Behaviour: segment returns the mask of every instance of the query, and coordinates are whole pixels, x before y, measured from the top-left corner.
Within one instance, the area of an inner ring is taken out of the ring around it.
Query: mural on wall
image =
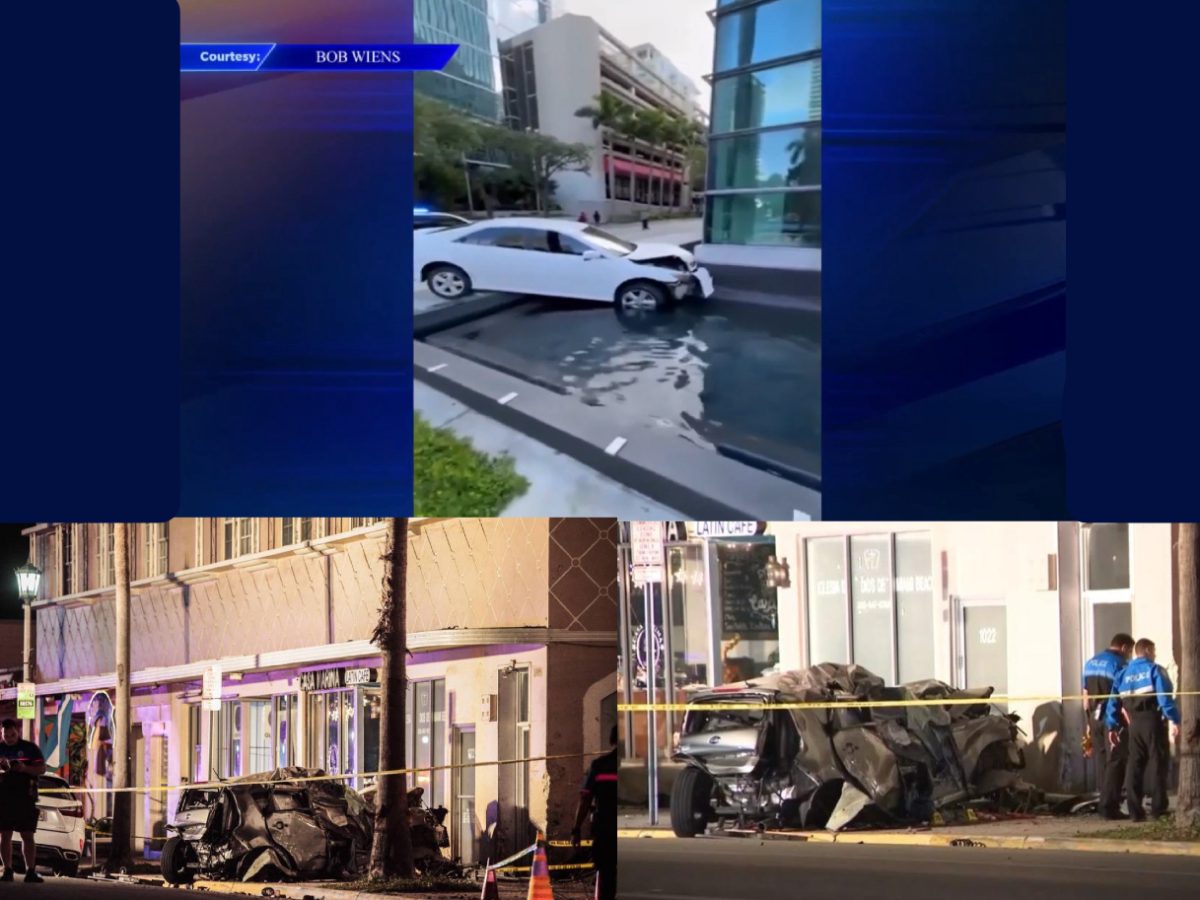
[[[112,788],[112,745],[115,717],[112,701],[106,692],[100,691],[94,694],[89,702],[85,713],[86,729],[86,786],[92,788]],[[88,818],[100,818],[109,814],[109,793],[98,795],[85,795],[92,807],[84,811]]]
[[[68,745],[75,695],[66,695],[59,700],[57,706],[52,712],[44,713],[38,735],[38,743],[49,771],[68,779],[70,768]]]

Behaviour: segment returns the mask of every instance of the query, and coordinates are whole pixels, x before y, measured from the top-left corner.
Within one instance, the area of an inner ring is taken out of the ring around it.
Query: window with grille
[[[110,586],[115,583],[114,555],[115,551],[115,531],[113,523],[102,523],[97,525],[97,532],[96,553],[98,586],[103,587]]]
[[[311,540],[315,537],[314,518],[283,518],[282,544],[287,545]]]
[[[249,518],[226,518],[224,522],[224,547],[226,560],[255,553],[258,549],[257,519]]]
[[[168,568],[168,529],[166,523],[149,523],[143,526],[143,549],[144,571],[146,577],[152,577],[166,573]]]

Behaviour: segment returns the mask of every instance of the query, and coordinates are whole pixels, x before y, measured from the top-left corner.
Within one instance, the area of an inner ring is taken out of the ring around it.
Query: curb
[[[347,900],[360,900],[360,898],[377,898],[383,895],[377,893],[353,891],[334,888],[325,889],[318,885],[298,883],[294,884],[277,884],[207,881],[197,881],[192,884],[192,889],[214,893],[262,897],[267,896],[281,900]]]
[[[992,836],[959,832],[939,834],[910,833],[822,832],[778,832],[766,831],[759,833],[744,832],[734,836],[769,840],[835,844],[857,844],[1040,850],[1049,850],[1200,857],[1200,843],[1153,841],[1129,841],[1106,839],[1041,837],[1037,836]],[[675,838],[673,831],[662,829],[618,829],[618,838]]]

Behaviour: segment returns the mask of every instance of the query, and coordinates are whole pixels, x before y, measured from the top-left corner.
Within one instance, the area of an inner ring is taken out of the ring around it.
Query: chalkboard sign
[[[745,640],[774,640],[778,638],[777,617],[777,590],[766,585],[767,562],[774,552],[771,544],[749,544],[738,546],[718,545],[717,549],[722,610],[722,637],[726,639],[738,636]]]

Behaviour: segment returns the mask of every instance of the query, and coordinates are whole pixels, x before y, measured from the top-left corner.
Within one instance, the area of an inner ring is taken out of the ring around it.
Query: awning
[[[622,174],[661,178],[676,181],[683,181],[682,173],[672,169],[620,159],[615,159],[606,154],[604,158],[604,167],[606,172],[610,171]]]

